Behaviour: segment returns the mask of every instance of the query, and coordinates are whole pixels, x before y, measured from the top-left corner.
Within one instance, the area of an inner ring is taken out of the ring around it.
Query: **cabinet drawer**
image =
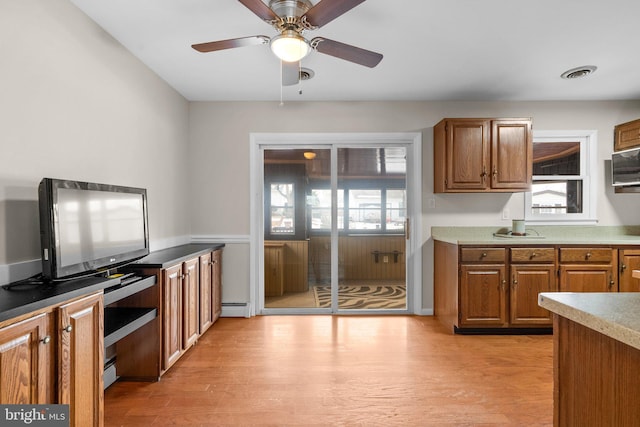
[[[554,248],[511,248],[511,263],[530,263],[534,262],[536,263],[540,262],[551,263],[555,262],[555,252]]]
[[[560,248],[560,262],[563,263],[577,262],[600,263],[611,263],[613,260],[613,249],[609,248]]]
[[[506,248],[461,248],[460,258],[461,262],[494,262],[505,263]]]

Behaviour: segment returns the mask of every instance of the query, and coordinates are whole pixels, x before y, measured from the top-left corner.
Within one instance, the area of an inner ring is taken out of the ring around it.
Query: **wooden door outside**
[[[506,307],[507,302],[506,295],[505,265],[499,265],[463,264],[461,268],[459,304],[460,326],[491,326],[498,327],[507,326],[508,321]]]
[[[104,358],[104,348],[103,297],[101,292],[60,306],[58,310],[58,331],[60,335],[58,350],[58,404],[70,404],[70,425],[76,427],[102,426],[104,422],[103,376]]]

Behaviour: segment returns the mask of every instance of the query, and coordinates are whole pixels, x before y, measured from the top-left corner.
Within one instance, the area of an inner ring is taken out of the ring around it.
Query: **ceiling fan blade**
[[[313,26],[318,28],[323,26],[350,10],[361,3],[362,3],[366,0],[322,0],[306,12],[304,16],[307,22]]]
[[[192,48],[203,53],[234,48],[248,46],[264,44],[269,43],[269,37],[261,35],[255,36],[232,39],[209,42],[201,43],[192,45]]]
[[[282,61],[282,86],[290,86],[298,84],[299,78],[300,62],[288,62]]]
[[[311,44],[318,52],[332,56],[371,68],[375,67],[382,59],[384,55],[353,46],[321,37],[312,39]]]
[[[242,4],[263,20],[268,21],[277,20],[278,16],[264,3],[260,0],[239,0]]]

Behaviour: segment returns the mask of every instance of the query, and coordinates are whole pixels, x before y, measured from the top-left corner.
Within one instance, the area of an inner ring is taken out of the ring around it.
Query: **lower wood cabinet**
[[[556,247],[487,247],[463,246],[437,241],[434,246],[435,251],[434,286],[435,315],[447,326],[457,332],[490,330],[495,329],[552,328],[552,317],[550,312],[538,306],[538,293],[557,291],[556,268]]]
[[[640,249],[623,249],[619,251],[619,271],[618,282],[619,292],[640,292],[640,279],[632,277],[632,270],[640,270]]]
[[[499,328],[551,328],[553,324],[552,313],[538,306],[538,294],[542,292],[640,292],[640,279],[632,278],[632,271],[640,269],[640,248],[603,246],[533,245],[524,246],[520,245],[487,246],[459,245],[438,241],[434,241],[434,312],[441,322],[455,331],[488,330]]]
[[[538,294],[542,292],[552,292],[557,290],[556,269],[556,249],[551,247],[535,247],[533,248],[510,248],[510,311],[509,324],[519,326],[540,326],[551,327],[553,320],[552,313],[538,305]]]
[[[617,256],[618,250],[613,248],[588,247],[572,248],[561,247],[559,250],[559,277],[560,283],[559,290],[562,292],[618,292],[617,270],[618,268]]]
[[[4,322],[6,326],[0,327],[0,404],[45,404],[49,403],[68,404],[70,409],[70,425],[76,427],[103,426],[103,302],[102,291],[25,316],[14,323]]]
[[[58,310],[58,320],[57,325],[60,339],[58,347],[58,403],[70,404],[70,426],[102,426],[104,421],[103,394],[103,368],[104,364],[103,325],[103,298],[101,292],[60,306]]]
[[[10,325],[0,328],[0,382],[0,403],[5,404],[42,404],[56,402],[53,387],[55,383],[55,376],[52,370],[55,366],[55,349],[56,343],[52,336],[54,331],[51,329],[53,313],[41,313],[34,316]]]
[[[221,310],[221,274],[222,248],[210,252],[196,253],[175,264],[167,266],[141,269],[141,273],[145,275],[156,275],[159,284],[161,304],[160,315],[160,369],[157,373],[158,378],[176,362],[220,316]]]

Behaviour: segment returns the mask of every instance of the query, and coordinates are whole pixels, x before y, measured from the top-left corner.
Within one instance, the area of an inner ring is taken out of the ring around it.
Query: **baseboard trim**
[[[248,303],[222,303],[222,308],[221,317],[240,317],[251,318],[251,304],[247,302]]]

